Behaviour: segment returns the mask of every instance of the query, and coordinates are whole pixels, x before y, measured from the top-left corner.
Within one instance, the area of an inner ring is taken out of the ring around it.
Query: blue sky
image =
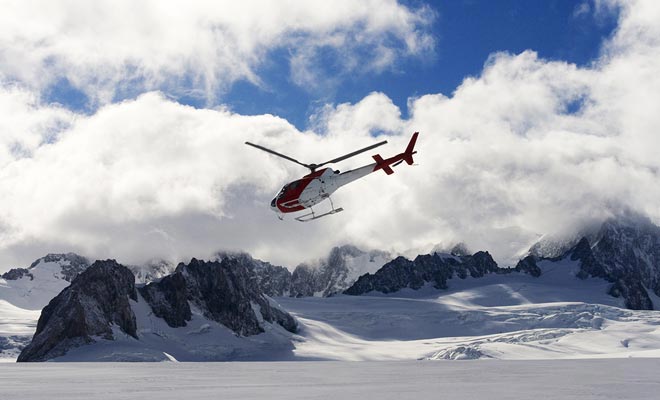
[[[436,41],[435,51],[403,60],[393,67],[379,74],[365,73],[347,77],[337,86],[326,92],[309,92],[290,83],[286,63],[275,64],[273,70],[265,71],[265,79],[272,87],[272,91],[266,91],[244,82],[237,83],[223,99],[237,112],[248,114],[271,113],[285,117],[300,129],[306,128],[308,116],[318,104],[356,102],[372,91],[379,91],[388,95],[405,115],[407,98],[432,93],[451,94],[465,77],[479,75],[490,53],[504,51],[516,54],[528,49],[538,52],[540,57],[552,60],[562,60],[581,65],[590,63],[597,57],[603,40],[611,35],[616,25],[617,16],[610,13],[595,16],[593,9],[581,15],[575,15],[582,1],[560,0],[538,1],[514,0],[483,1],[473,0],[452,0],[426,2],[437,15],[430,29]],[[416,6],[421,2],[406,2]]]
[[[450,0],[446,1],[405,1],[401,4],[416,8],[427,5],[433,22],[427,27],[435,42],[433,49],[412,57],[403,58],[381,71],[360,71],[359,67],[348,75],[337,69],[336,53],[332,51],[320,56],[320,63],[324,75],[333,81],[315,90],[294,84],[291,77],[289,59],[291,49],[286,47],[270,51],[266,62],[257,69],[263,84],[258,86],[246,80],[235,81],[228,89],[222,89],[211,103],[204,97],[171,93],[178,102],[200,108],[224,104],[237,113],[251,115],[268,113],[283,117],[301,130],[309,128],[309,117],[324,104],[355,103],[373,91],[384,92],[406,114],[407,98],[432,93],[450,95],[466,77],[479,75],[490,54],[503,51],[516,54],[529,49],[536,51],[542,59],[562,60],[582,66],[590,63],[598,56],[603,40],[611,36],[616,25],[617,14],[605,12],[596,13],[591,2],[564,0],[530,1],[522,0]],[[44,94],[47,100],[61,103],[72,109],[91,112],[87,97],[64,79],[60,79]],[[116,100],[131,98],[139,94],[131,90],[131,85],[127,85],[128,89],[118,92]],[[337,80],[330,78],[334,74],[338,75]]]

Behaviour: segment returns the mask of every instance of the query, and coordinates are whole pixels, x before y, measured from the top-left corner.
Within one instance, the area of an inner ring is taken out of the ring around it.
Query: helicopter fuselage
[[[311,207],[321,202],[326,199],[339,188],[347,184],[365,176],[374,171],[378,164],[375,163],[342,173],[331,168],[324,168],[304,176],[300,179],[289,183],[285,185],[271,202],[271,208],[275,211],[281,213],[289,213],[303,210]]]

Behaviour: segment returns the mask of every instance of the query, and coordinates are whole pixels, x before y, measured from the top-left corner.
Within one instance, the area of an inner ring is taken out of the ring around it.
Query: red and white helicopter
[[[414,147],[419,133],[415,132],[404,152],[384,160],[379,154],[372,156],[376,162],[353,170],[341,173],[331,168],[316,169],[324,165],[339,162],[387,143],[386,140],[334,159],[318,164],[305,164],[288,156],[279,153],[259,145],[248,142],[246,144],[293,162],[310,169],[310,173],[297,180],[285,185],[271,202],[270,206],[278,215],[278,219],[283,219],[281,215],[309,209],[310,213],[294,218],[302,222],[306,222],[343,211],[343,208],[335,208],[330,195],[340,187],[379,170],[383,170],[388,175],[394,173],[391,167],[397,166],[404,161],[409,165],[413,164]],[[312,207],[326,199],[330,199],[332,210],[317,216]]]

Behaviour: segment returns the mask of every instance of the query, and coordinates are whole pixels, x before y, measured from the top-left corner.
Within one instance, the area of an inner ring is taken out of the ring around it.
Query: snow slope
[[[0,278],[0,362],[14,362],[21,349],[31,340],[42,308],[54,297],[69,284],[62,272],[62,265],[69,265],[67,260],[47,262],[40,258],[29,270],[32,276],[27,276],[14,280],[7,280]]]
[[[633,311],[622,308],[622,300],[606,295],[609,283],[600,279],[579,280],[574,274],[579,265],[569,261],[557,263],[545,261],[538,263],[544,274],[538,279],[524,274],[490,275],[483,278],[450,279],[448,291],[439,291],[429,287],[416,291],[407,289],[390,295],[340,296],[330,298],[278,299],[281,304],[300,320],[302,329],[300,334],[305,340],[297,344],[294,353],[297,357],[338,360],[472,359],[479,358],[516,359],[590,358],[599,357],[660,357],[660,313],[655,311]]]
[[[0,299],[12,304],[17,307],[29,310],[41,310],[54,297],[63,289],[71,283],[66,281],[62,273],[62,262],[41,262],[29,269],[33,277],[25,276],[16,280],[7,280],[0,278]]]

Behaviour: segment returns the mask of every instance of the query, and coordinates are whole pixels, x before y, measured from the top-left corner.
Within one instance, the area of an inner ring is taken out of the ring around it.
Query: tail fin
[[[414,163],[413,159],[413,155],[417,153],[414,149],[417,139],[419,132],[415,132],[412,137],[404,153],[404,158],[403,158],[408,165],[412,165]]]

